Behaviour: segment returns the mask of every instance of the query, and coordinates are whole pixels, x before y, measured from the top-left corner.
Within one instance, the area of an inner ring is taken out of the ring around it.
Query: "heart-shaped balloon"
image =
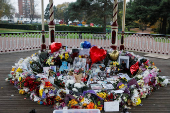
[[[62,44],[57,42],[54,42],[50,45],[51,53],[58,51],[62,46]]]
[[[111,53],[109,53],[109,56],[110,60],[115,61],[118,59],[119,55],[119,51],[115,50]]]
[[[139,68],[139,62],[137,62],[131,66],[130,69],[131,74],[134,75],[138,72]]]
[[[100,49],[96,46],[93,46],[90,50],[90,56],[92,63],[92,64],[98,62],[98,61],[102,61],[104,58],[105,60],[105,58],[107,54],[107,53],[104,49]]]

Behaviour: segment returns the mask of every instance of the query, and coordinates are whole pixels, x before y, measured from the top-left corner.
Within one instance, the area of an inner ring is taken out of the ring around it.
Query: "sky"
[[[59,4],[61,4],[65,2],[71,2],[69,3],[74,2],[76,2],[76,0],[53,0],[54,5],[57,6]],[[37,4],[36,11],[36,13],[41,14],[41,0],[35,0],[35,4]],[[18,0],[10,0],[10,2],[15,8],[16,9],[15,12],[19,12],[18,9]],[[45,10],[47,5],[49,2],[49,0],[44,0],[44,10]],[[129,0],[126,0],[127,3]]]
[[[75,0],[53,0],[54,5],[57,6],[59,4],[61,4],[65,2],[71,2],[69,3],[77,1]],[[36,12],[40,14],[41,14],[41,0],[35,0],[35,4],[39,5],[36,7]],[[10,3],[15,7],[16,11],[14,12],[19,12],[18,9],[18,0],[10,0]],[[44,0],[44,11],[46,7],[49,2],[49,0]]]

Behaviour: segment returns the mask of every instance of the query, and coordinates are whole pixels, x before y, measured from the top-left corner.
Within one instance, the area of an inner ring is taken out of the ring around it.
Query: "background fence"
[[[157,35],[147,34],[127,33],[125,33],[124,38],[125,49],[128,50],[145,52],[150,53],[154,53],[170,55],[170,36],[166,35],[162,35],[156,34]],[[23,51],[29,50],[40,49],[41,43],[42,32],[27,32],[25,33],[1,33],[0,36],[0,53]],[[63,46],[64,45],[69,47],[70,48],[78,48],[80,47],[80,43],[84,41],[89,41],[92,45],[96,45],[105,48],[105,49],[110,48],[111,44],[111,33],[95,32],[73,32],[67,31],[69,32],[63,31],[57,31],[55,34],[55,41],[57,42],[61,42]],[[46,38],[45,44],[47,45],[47,49],[48,49],[49,41],[48,36],[49,38],[49,33],[45,31],[45,40]],[[119,33],[118,36],[118,50],[120,46],[121,33]]]

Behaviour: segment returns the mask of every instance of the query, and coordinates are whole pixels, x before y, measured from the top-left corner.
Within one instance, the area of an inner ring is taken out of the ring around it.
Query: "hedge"
[[[98,32],[103,32],[103,28],[101,27],[82,27],[68,26],[57,26],[56,24],[55,29],[55,31],[83,31]],[[31,24],[23,25],[25,24],[20,25],[22,24],[0,24],[0,28],[16,29],[29,30],[41,30],[41,25]],[[45,25],[45,31],[46,31],[50,30],[48,29],[48,25]]]

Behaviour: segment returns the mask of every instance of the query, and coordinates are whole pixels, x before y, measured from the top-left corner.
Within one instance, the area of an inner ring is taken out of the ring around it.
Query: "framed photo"
[[[120,66],[122,69],[127,68],[129,69],[129,56],[119,56],[119,57],[118,61]]]
[[[56,71],[56,66],[50,66],[50,70],[51,68],[55,73]]]
[[[96,64],[98,69],[102,70],[100,71],[105,71],[105,65],[103,64]]]

